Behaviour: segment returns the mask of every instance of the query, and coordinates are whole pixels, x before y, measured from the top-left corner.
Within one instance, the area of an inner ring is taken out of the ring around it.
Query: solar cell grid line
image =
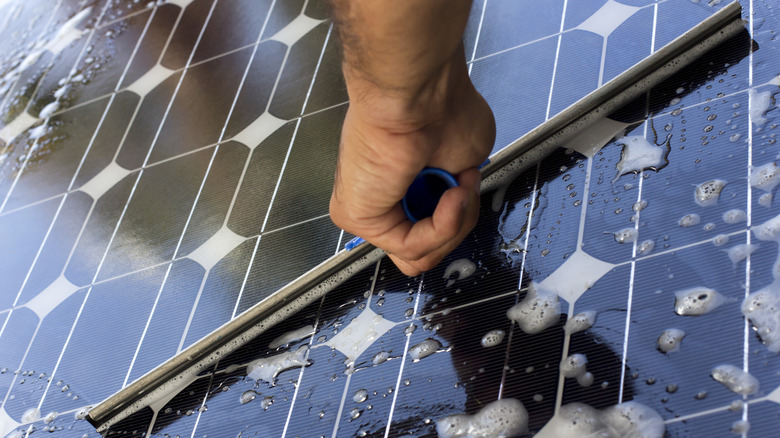
[[[60,354],[51,374],[45,389],[37,407],[39,410],[42,407],[49,389],[54,381],[54,377],[60,365],[62,359],[66,351],[74,330],[79,320],[79,318],[87,302],[93,287],[90,286],[86,294],[72,326],[71,326],[69,334],[61,350]],[[111,246],[111,242],[116,234],[117,229],[121,223],[121,218],[126,211],[132,196],[133,191],[132,190],[128,200],[123,209],[122,214],[114,230],[110,240],[99,264],[92,280],[93,284],[98,276],[104,260]],[[142,172],[139,172],[139,175],[135,182],[134,189],[137,184],[141,176]],[[198,42],[196,42],[192,52],[197,48]],[[212,12],[215,5],[217,0],[212,5]],[[200,35],[202,35],[203,29],[201,29]],[[208,17],[205,22],[208,23]],[[150,154],[153,147],[149,151]],[[164,118],[162,123],[164,123]]]
[[[753,73],[754,66],[753,49],[754,51],[752,38],[755,34],[754,23],[755,18],[754,13],[753,0],[749,0],[748,21],[748,27],[751,38],[749,42],[748,65],[748,89],[752,91],[754,86]],[[748,140],[747,163],[747,177],[749,182],[753,171],[753,135],[754,125],[752,108],[753,102],[749,94],[748,99]],[[750,357],[749,356],[750,322],[748,318],[744,318],[743,345],[743,360],[742,369],[747,373],[750,371],[749,366]],[[752,224],[752,187],[748,183],[746,191],[746,211],[747,217],[746,228],[748,231],[746,234],[746,243],[750,248],[752,235],[750,231]],[[748,252],[745,262],[745,286],[744,297],[747,298],[751,292],[751,254]],[[749,404],[744,402],[742,410],[742,421],[749,422]],[[742,438],[748,437],[748,429],[741,433]],[[743,400],[747,400],[747,395],[743,395]]]
[[[0,206],[0,212],[3,211],[27,165],[33,153],[27,153],[16,174],[16,175]],[[66,78],[67,82],[74,76],[76,68],[86,53],[86,50],[97,29],[93,27],[90,31],[73,65]],[[34,98],[43,82],[43,78],[37,82],[31,95],[31,99],[26,106],[23,113],[25,113],[31,108],[34,103]],[[98,22],[110,5],[110,0],[106,2],[101,11]],[[31,152],[35,150],[39,143],[40,137],[34,139],[33,145],[29,148]],[[54,57],[49,63],[47,67],[47,74],[57,58]],[[43,126],[47,125],[52,115],[47,115],[43,121]]]
[[[144,340],[149,326],[155,314],[156,307],[163,292],[173,264],[177,257],[183,240],[188,230],[191,219],[196,208],[202,192],[210,173],[211,168],[219,150],[220,144],[223,140],[226,129],[244,84],[257,51],[259,40],[262,36],[271,13],[275,2],[272,2],[267,13],[262,26],[258,33],[257,41],[249,59],[228,113],[225,118],[218,140],[210,159],[209,163],[194,200],[188,217],[185,223],[165,273],[156,298],[151,310],[145,327],[138,344],[124,381],[123,387],[127,385],[133,370],[133,366]],[[201,416],[199,411],[198,418]],[[204,30],[205,28],[208,22],[204,26]]]
[[[487,9],[488,0],[483,0],[482,8],[477,29],[477,31],[473,48],[472,53],[468,62],[468,73],[470,77],[473,66],[474,61],[476,56],[479,39],[484,21],[485,13],[486,7]]]
[[[401,357],[401,362],[393,393],[393,397],[388,415],[387,422],[385,429],[384,438],[390,437],[390,433],[393,422],[393,417],[401,384],[404,369],[406,364],[412,333],[405,333],[406,339]],[[419,317],[419,308],[421,293],[423,289],[425,281],[425,271],[419,276],[419,282],[415,296],[413,311],[414,317]],[[407,327],[411,328],[416,320],[412,319]],[[336,438],[335,429],[333,438]]]
[[[631,317],[633,301],[634,283],[636,264],[636,259],[638,252],[638,245],[641,237],[639,227],[641,216],[641,208],[635,212],[634,230],[637,236],[632,244],[631,265],[629,277],[627,308],[621,363],[621,373],[618,403],[622,403],[625,384],[626,365],[629,339]],[[646,98],[645,114],[646,119],[644,123],[643,132],[643,137],[647,138],[648,132],[648,125],[652,123],[654,115],[650,113],[650,91],[648,91]],[[655,41],[657,21],[658,4],[653,4],[654,10],[650,50],[650,54],[655,53]],[[637,205],[642,201],[642,194],[645,169],[639,171],[636,204]]]
[[[263,220],[260,233],[256,238],[245,274],[235,302],[231,317],[234,318],[237,314],[242,297],[257,254],[258,248],[275,200],[287,163],[301,123],[302,118],[298,116],[290,142]],[[221,227],[228,230],[227,225],[230,219],[240,192],[255,149],[251,148],[234,191],[228,211]],[[186,347],[185,343],[199,304],[210,270],[208,270],[202,281],[186,325],[181,337],[177,352]],[[281,66],[278,72],[263,115],[267,114],[274,97],[281,78],[290,52],[292,47],[288,45]],[[313,77],[309,87],[309,93],[316,79],[319,66],[318,63]],[[331,30],[329,30],[320,55],[320,61],[329,39]],[[308,92],[300,113],[302,117],[305,110],[308,99]],[[300,15],[304,14],[308,1],[306,0],[301,8]]]

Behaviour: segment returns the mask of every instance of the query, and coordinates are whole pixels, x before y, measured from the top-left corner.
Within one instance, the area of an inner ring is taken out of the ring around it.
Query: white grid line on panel
[[[354,373],[354,368],[355,364],[353,360],[346,372],[347,376],[342,393],[333,428],[332,437],[336,438],[337,436],[341,418],[349,389],[351,378]],[[370,307],[370,303],[375,289],[377,279],[379,278],[380,273],[380,269],[382,258],[379,259],[376,264],[368,297],[366,299],[366,308]],[[290,417],[292,413],[292,406],[289,412],[287,421],[289,422]],[[303,374],[303,368],[301,371],[301,377]],[[285,426],[285,432],[287,427]]]
[[[164,291],[174,261],[176,260],[184,238],[187,233],[193,215],[200,199],[201,194],[210,174],[211,169],[218,152],[229,122],[234,110],[257,52],[258,45],[256,44],[248,61],[232,102],[219,136],[216,147],[215,147],[189,213],[179,237],[170,262],[167,268],[161,284],[154,304],[147,319],[146,325],[139,340],[136,350],[127,372],[125,379],[123,383],[123,387],[127,385],[135,363],[137,356],[141,349],[149,326],[150,326],[156,310],[157,304]],[[258,34],[258,39],[262,36],[274,7],[275,0],[270,6],[260,30]],[[201,284],[201,289],[205,285],[210,269],[208,269]],[[208,20],[203,27],[204,31],[207,26]],[[197,424],[201,414],[199,410]],[[194,57],[195,49],[193,49],[192,53]]]
[[[637,236],[632,245],[632,257],[629,278],[629,282],[624,336],[622,348],[620,384],[618,398],[618,403],[622,403],[624,389],[630,331],[631,318],[633,307],[633,297],[635,281],[637,252],[640,238],[640,232],[639,228],[642,208],[636,208],[635,213],[634,229]],[[649,124],[653,122],[654,117],[650,112],[650,90],[646,94],[645,118],[646,117],[643,130],[643,137],[647,137]],[[657,26],[657,21],[658,7],[655,3],[654,8],[652,30],[650,46],[650,54],[655,53],[655,42]],[[639,172],[638,181],[638,191],[636,201],[637,205],[642,202],[643,185],[644,177],[644,170]]]
[[[113,231],[106,248],[99,263],[93,278],[92,283],[94,283],[99,275],[103,264],[110,250],[113,241],[121,224],[143,172],[142,170],[138,175]],[[49,388],[60,365],[69,344],[71,337],[80,318],[81,312],[93,288],[94,287],[90,287],[85,297],[82,307],[76,317],[66,341],[63,346],[46,388],[38,405],[39,410],[44,402]],[[148,153],[146,157],[147,161],[157,139],[183,79],[186,72],[181,75],[181,76],[173,95],[164,115]],[[216,5],[219,0],[215,0],[212,6],[190,54],[189,62],[198,46],[206,26]],[[182,9],[177,20],[178,26],[183,11]],[[177,26],[174,26],[171,35],[174,33]],[[93,202],[92,209],[94,209],[95,202]]]
[[[554,88],[561,45],[564,31],[565,19],[567,7],[568,0],[564,0],[563,9],[559,33],[558,36],[552,75],[545,116],[545,120],[548,120],[550,116],[551,106]]]
[[[402,354],[401,363],[398,375],[396,382],[393,396],[385,430],[384,438],[389,438],[392,422],[402,378],[408,354],[411,337],[413,333],[406,333],[406,340]],[[420,277],[413,310],[414,315],[418,315],[421,293],[424,283],[425,275],[424,271],[420,276]],[[414,326],[414,319],[410,322],[408,327]]]
[[[754,17],[753,0],[749,0],[749,11],[748,24],[750,36],[748,58],[748,89],[752,90],[753,86],[753,70],[754,64],[753,53]],[[752,173],[753,157],[753,123],[752,100],[748,94],[748,149],[747,176],[749,182]],[[750,330],[750,323],[748,319],[744,317],[743,328],[743,371],[749,372],[749,352]],[[745,268],[745,286],[744,297],[746,298],[751,292],[751,256],[748,250]],[[747,223],[746,223],[748,231],[752,225],[752,188],[750,184],[747,184],[746,203]],[[748,410],[748,404],[744,403],[742,413],[742,420],[747,422],[749,417]],[[746,232],[746,244],[751,245],[751,232]],[[748,431],[743,431],[741,435],[744,438],[748,436]],[[748,396],[743,396],[744,400]]]
[[[532,230],[532,225],[538,192],[538,186],[541,163],[537,163],[535,167],[534,185],[531,194],[531,204],[529,209],[529,213],[527,221],[526,233],[520,267],[518,283],[518,289],[515,295],[515,304],[519,304],[519,295],[522,290],[523,274],[525,271],[525,267],[530,237]],[[499,399],[503,398],[503,393],[509,368],[509,363],[512,341],[515,329],[515,325],[513,321],[510,326],[507,338],[507,345],[505,355],[504,365],[497,398]]]
[[[483,0],[482,9],[478,25],[473,48],[470,60],[468,63],[468,74],[470,77],[472,70],[473,64],[476,56],[478,44],[483,24],[484,20],[485,13],[487,5],[487,0]]]

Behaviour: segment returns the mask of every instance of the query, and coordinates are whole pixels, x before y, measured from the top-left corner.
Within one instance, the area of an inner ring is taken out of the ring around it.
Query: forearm
[[[471,0],[331,0],[333,13],[343,52],[343,68],[351,103],[371,115],[381,110],[383,116],[403,126],[406,122],[413,126],[416,119],[430,118],[430,113],[445,110],[448,98],[452,98],[453,91],[470,85],[465,67],[461,40],[471,5]]]

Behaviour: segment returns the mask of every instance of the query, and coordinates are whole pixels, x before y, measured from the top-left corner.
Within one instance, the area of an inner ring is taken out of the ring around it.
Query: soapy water
[[[694,200],[697,205],[704,207],[715,205],[717,204],[720,194],[727,183],[727,181],[719,179],[715,179],[699,184],[694,191]]]
[[[657,340],[657,349],[662,353],[666,354],[679,351],[682,341],[686,334],[682,329],[670,328],[661,333]]]
[[[744,300],[741,307],[742,314],[749,320],[752,326],[762,343],[773,353],[780,353],[780,285],[776,280],[774,283],[747,296]]]
[[[615,242],[622,244],[631,243],[635,242],[638,234],[636,228],[625,228],[613,233],[607,233],[609,234],[613,234]]]
[[[528,431],[528,412],[522,403],[518,400],[509,398],[494,401],[484,405],[475,415],[460,414],[447,416],[436,421],[436,430],[439,438],[480,438],[511,437],[523,434]]]
[[[668,165],[668,155],[670,151],[669,141],[671,137],[667,137],[664,146],[656,146],[651,144],[642,136],[625,136],[617,141],[617,144],[622,144],[621,159],[617,164],[617,173],[612,182],[613,184],[622,176],[629,173],[637,173],[647,170],[651,170],[658,171]]]
[[[678,222],[678,226],[685,228],[697,225],[701,222],[701,218],[698,214],[692,213],[693,214],[688,214],[682,217]]]
[[[641,256],[642,255],[646,255],[651,253],[655,247],[655,241],[653,240],[646,240],[637,245],[637,254]]]
[[[646,406],[637,402],[631,401],[612,406],[600,411],[588,405],[581,403],[573,403],[562,406],[558,412],[535,437],[540,438],[663,438],[665,431],[664,421],[658,413]]]
[[[477,267],[471,260],[463,258],[454,261],[449,264],[445,270],[443,278],[448,280],[446,286],[449,287],[453,285],[457,281],[462,280],[467,278],[476,272]],[[457,278],[450,278],[457,272],[458,274]]]
[[[751,88],[749,95],[750,105],[750,114],[754,124],[759,127],[763,126],[767,122],[766,113],[773,104],[773,100],[771,91],[766,91],[758,92]]]
[[[769,193],[771,193],[780,181],[780,170],[775,162],[769,162],[760,166],[752,167],[748,180],[751,187],[759,189]]]
[[[675,292],[675,298],[674,309],[677,314],[683,316],[697,316],[705,314],[717,308],[727,302],[727,298],[720,294],[715,290],[704,287],[695,287],[688,289],[682,290]]]
[[[710,373],[712,378],[723,385],[731,391],[744,396],[752,395],[758,392],[759,388],[759,381],[752,375],[741,368],[728,364],[716,366]]]
[[[561,361],[560,366],[560,371],[563,376],[567,378],[576,378],[587,372],[587,365],[588,361],[586,355],[578,353],[570,355]]]
[[[744,222],[747,220],[747,215],[745,211],[737,209],[732,209],[723,213],[722,218],[724,223],[729,224],[734,224]]]
[[[261,358],[251,361],[247,366],[247,373],[248,377],[254,380],[262,380],[274,386],[276,382],[276,377],[282,372],[290,369],[310,366],[310,362],[305,358],[308,351],[308,346],[303,346],[298,349],[293,351],[289,351],[265,358]]]
[[[268,348],[271,349],[276,349],[302,339],[313,334],[315,330],[313,325],[306,325],[302,327],[285,333],[276,338],[270,342]]]
[[[740,244],[726,250],[728,256],[732,263],[735,268],[738,263],[745,259],[759,248],[759,245],[755,244]]]
[[[500,345],[503,341],[506,333],[502,330],[492,330],[484,335],[481,341],[481,346],[488,348]]]
[[[567,320],[564,326],[564,330],[570,334],[578,333],[590,329],[595,324],[597,316],[597,311],[584,311],[573,316]]]
[[[408,354],[413,360],[413,362],[418,362],[423,359],[435,353],[439,352],[442,346],[440,342],[434,339],[430,338],[417,344],[410,348]]]
[[[559,319],[561,311],[559,298],[556,293],[540,288],[538,284],[532,282],[529,286],[525,297],[521,302],[511,307],[507,312],[507,317],[518,325],[526,334],[534,334],[539,333],[555,324]]]

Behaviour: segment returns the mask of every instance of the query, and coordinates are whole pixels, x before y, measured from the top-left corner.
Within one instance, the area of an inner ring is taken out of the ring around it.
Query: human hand
[[[462,47],[412,95],[388,93],[372,84],[357,80],[348,81],[350,104],[342,130],[340,150],[329,214],[335,224],[385,250],[403,273],[412,277],[435,266],[464,239],[473,228],[478,218],[480,173],[477,168],[488,156],[495,140],[495,124],[492,111],[468,78]],[[425,167],[440,167],[456,176],[459,186],[446,191],[440,200],[432,217],[413,223],[407,219],[399,202],[415,177]]]

